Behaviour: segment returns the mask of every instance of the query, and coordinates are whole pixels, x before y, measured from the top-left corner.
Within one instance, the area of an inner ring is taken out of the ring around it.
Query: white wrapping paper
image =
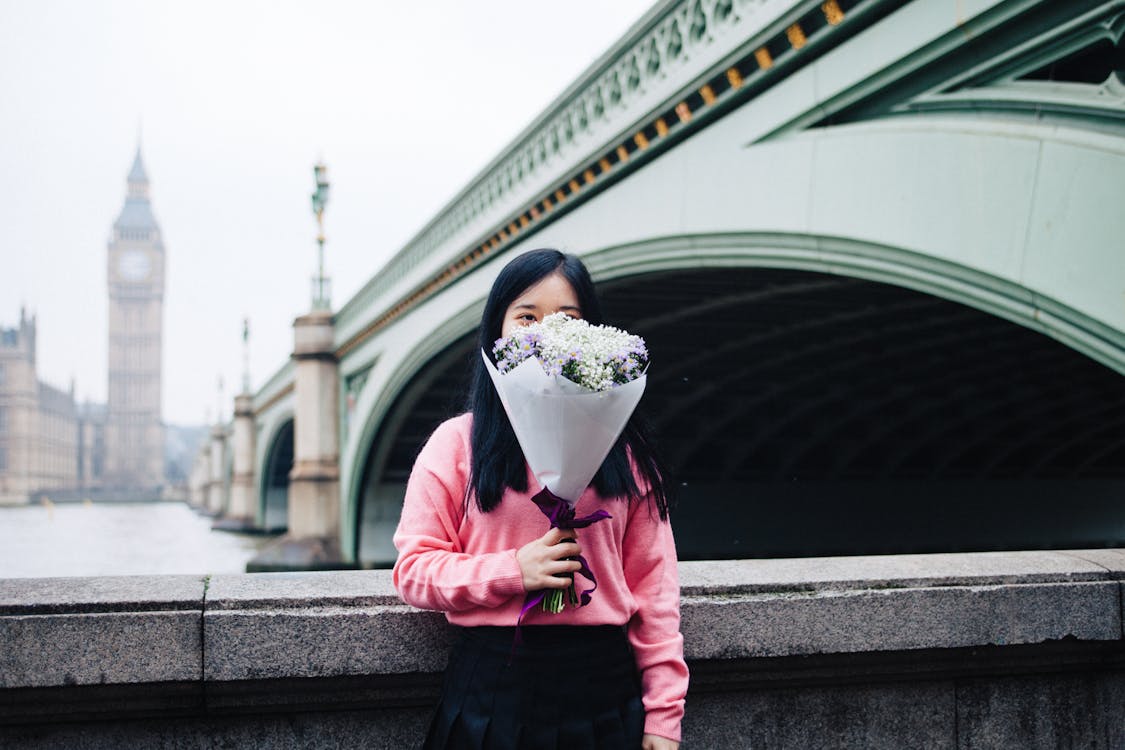
[[[605,391],[591,391],[561,376],[549,376],[535,357],[529,357],[507,373],[499,373],[483,349],[481,354],[529,465],[540,484],[573,506],[594,476],[625,426],[643,394],[647,376],[643,375],[631,382]]]

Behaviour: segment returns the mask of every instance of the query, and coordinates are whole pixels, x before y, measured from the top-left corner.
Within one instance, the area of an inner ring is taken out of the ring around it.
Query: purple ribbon
[[[586,516],[576,517],[574,507],[564,500],[555,495],[548,488],[544,488],[531,499],[550,522],[550,528],[578,529],[587,527],[595,523],[612,517],[607,511],[600,509]],[[581,566],[577,572],[593,583],[592,587],[581,592],[579,607],[586,606],[590,601],[592,594],[597,588],[597,581],[586,560],[581,554],[570,559],[576,559]],[[516,637],[517,644],[520,640],[519,629],[525,615],[534,607],[540,604],[546,595],[547,589],[528,593],[517,620]]]

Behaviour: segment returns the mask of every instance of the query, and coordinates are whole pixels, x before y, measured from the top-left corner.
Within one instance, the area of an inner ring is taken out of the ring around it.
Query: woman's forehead
[[[532,304],[540,297],[557,297],[564,296],[577,300],[577,292],[569,281],[561,274],[553,273],[541,279],[524,290],[512,301],[514,305]]]

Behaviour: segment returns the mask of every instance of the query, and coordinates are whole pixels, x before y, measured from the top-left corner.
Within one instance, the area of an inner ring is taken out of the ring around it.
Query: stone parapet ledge
[[[390,570],[234,575],[0,580],[0,694],[24,688],[195,682],[202,687],[266,682],[373,677],[405,680],[442,671],[450,634],[441,614],[419,611],[400,602],[391,585]],[[692,562],[680,563],[685,651],[690,662],[1037,644],[1055,641],[1120,643],[1123,639],[1122,583],[1125,578],[1125,550],[1082,550],[1059,552],[1017,552]]]
[[[449,644],[449,630],[441,613],[419,611],[404,604],[394,591],[389,570],[376,570],[215,576],[211,579],[203,620],[204,643],[203,668],[208,681],[231,681],[268,678],[329,677],[376,674],[431,673],[442,671]]]
[[[205,588],[204,577],[182,576],[78,578],[0,579],[0,696],[8,689],[87,685],[198,681],[202,679],[201,613]]]
[[[681,563],[682,614],[686,656],[691,660],[815,655],[1034,644],[1061,640],[1122,641],[1124,616],[1122,587],[1125,576],[1125,550],[1079,550],[1054,552],[1004,552],[697,562]]]

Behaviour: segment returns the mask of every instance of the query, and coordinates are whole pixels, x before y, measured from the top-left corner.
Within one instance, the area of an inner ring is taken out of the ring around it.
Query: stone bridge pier
[[[227,486],[225,468],[226,440],[226,429],[221,423],[213,424],[210,434],[210,480],[208,484],[206,510],[209,515],[218,516],[224,512],[226,505]]]
[[[231,437],[232,460],[229,497],[229,504],[223,516],[215,521],[213,528],[232,531],[250,531],[258,528],[256,517],[256,494],[254,467],[254,443],[255,435],[251,394],[243,392],[235,396]]]
[[[296,407],[293,469],[289,472],[288,529],[286,534],[265,547],[247,566],[247,571],[312,570],[335,569],[353,567],[345,559],[340,546],[339,391],[338,363],[336,358],[332,314],[326,310],[314,310],[294,321],[294,346]]]

